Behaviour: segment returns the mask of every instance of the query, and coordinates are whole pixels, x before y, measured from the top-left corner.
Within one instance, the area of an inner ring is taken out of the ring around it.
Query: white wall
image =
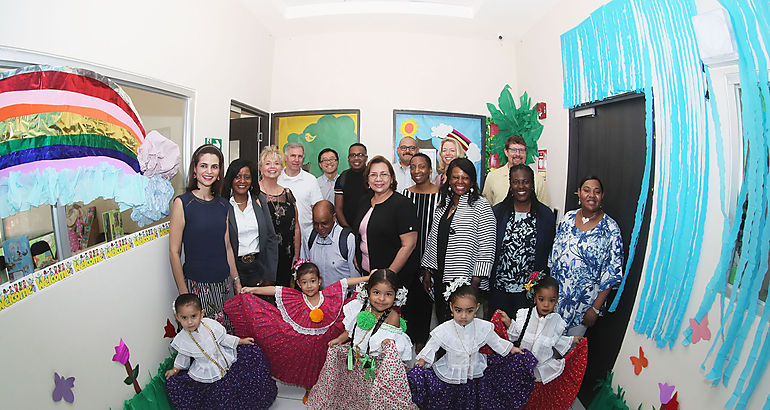
[[[526,91],[534,102],[547,102],[547,118],[540,121],[545,127],[538,143],[539,149],[548,149],[546,185],[552,207],[558,208],[563,216],[564,209],[568,159],[569,129],[569,114],[568,109],[563,108],[563,87],[560,35],[577,25],[590,15],[590,13],[610,0],[585,0],[581,1],[562,1],[544,18],[537,23],[518,43],[516,49],[517,71],[517,80],[521,92]]]
[[[166,318],[173,320],[171,304],[177,293],[168,262],[168,236],[164,236],[81,271],[18,302],[0,312],[0,360],[3,370],[0,376],[0,390],[4,409],[40,409],[66,405],[63,401],[55,404],[50,397],[54,388],[54,371],[65,377],[75,377],[75,407],[88,409],[123,408],[122,402],[134,396],[133,387],[125,385],[126,370],[120,363],[111,361],[121,337],[129,348],[131,366],[140,365],[139,385],[143,387],[156,372],[160,361],[169,355],[169,339],[163,339]]]
[[[560,35],[576,26],[608,0],[594,0],[577,2],[565,0],[555,7],[552,13],[537,23],[521,40],[517,47],[517,80],[520,91],[527,91],[534,100],[548,102],[548,118],[542,122],[545,127],[539,146],[549,149],[547,184],[552,201],[557,207],[564,202],[568,155],[568,110],[563,107],[563,85]],[[633,331],[633,324],[639,304],[633,310],[623,344],[615,365],[613,384],[624,388],[626,401],[631,409],[643,404],[643,408],[660,407],[658,382],[676,385],[680,405],[684,408],[722,408],[731,395],[748,353],[746,348],[727,388],[721,385],[713,386],[704,377],[705,372],[700,367],[712,342],[701,342],[687,347],[681,346],[681,336],[673,349],[657,347],[654,341]],[[722,224],[719,193],[720,182],[717,169],[716,156],[712,151],[709,181],[710,186],[707,212],[710,216],[705,228],[701,258],[685,318],[693,317],[702,299],[705,286],[713,274],[721,248]],[[733,96],[726,95],[728,88],[723,71],[720,78],[712,73],[715,88],[712,93],[719,103],[724,136],[729,134],[727,100]],[[749,403],[749,408],[761,408],[770,389],[770,377],[764,376]],[[637,356],[641,345],[650,364],[639,376],[635,376],[629,356]],[[719,324],[717,300],[709,315],[712,340],[716,337]],[[718,4],[712,0],[700,0],[698,9],[703,12]],[[747,344],[753,342],[754,328],[748,335]],[[714,149],[714,135],[710,135],[710,146]],[[638,292],[643,290],[644,281],[643,277]]]
[[[276,39],[274,59],[273,85],[270,109],[274,112],[322,109],[349,108],[361,110],[361,140],[368,148],[370,157],[380,154],[393,159],[393,109],[412,109],[489,115],[486,106],[487,101],[496,103],[504,84],[510,84],[517,94],[514,48],[512,41],[486,40],[424,34],[402,33],[337,33]]]
[[[234,99],[259,108],[269,109],[271,87],[273,39],[254,22],[253,15],[238,1],[158,1],[142,0],[129,2],[79,0],[66,2],[43,0],[5,4],[0,15],[0,60],[23,54],[10,49],[21,49],[110,68],[191,90],[195,100],[192,147],[202,144],[205,137],[228,138],[230,100]],[[111,359],[117,343],[122,336],[131,350],[131,364],[140,363],[139,383],[143,386],[156,371],[159,361],[168,355],[168,339],[163,339],[163,328],[176,292],[168,261],[168,237],[150,243],[90,268],[0,312],[0,360],[3,370],[0,380],[0,394],[4,408],[52,408],[53,370],[64,376],[75,376],[75,404],[80,408],[121,408],[123,400],[133,397],[133,389],[123,384],[125,370]]]
[[[194,90],[196,96],[193,148],[203,143],[204,137],[228,138],[230,100],[234,99],[267,110],[270,100],[273,39],[254,22],[253,15],[237,0],[228,0],[216,2],[171,0],[167,1],[140,0],[131,2],[77,0],[73,1],[38,0],[7,4],[0,15],[0,46],[19,48],[109,67]],[[0,48],[0,60],[5,55]]]

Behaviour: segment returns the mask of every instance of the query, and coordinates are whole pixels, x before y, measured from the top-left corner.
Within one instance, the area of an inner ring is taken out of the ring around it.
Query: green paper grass
[[[617,388],[617,392],[613,391],[612,384],[613,373],[608,371],[606,378],[599,382],[596,387],[597,393],[587,410],[630,410],[624,398],[625,392],[619,385]]]

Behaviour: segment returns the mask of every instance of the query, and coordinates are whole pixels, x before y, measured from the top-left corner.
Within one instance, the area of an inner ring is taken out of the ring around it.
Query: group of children
[[[236,336],[228,335],[223,326],[211,319],[202,319],[204,312],[196,295],[181,294],[174,303],[174,314],[183,329],[173,340],[172,347],[178,352],[173,368],[166,373],[168,397],[175,408],[268,408],[277,396],[275,379],[307,388],[304,403],[311,409],[423,408],[428,409],[511,409],[525,407],[535,386],[554,382],[564,370],[564,354],[582,338],[562,336],[566,324],[555,311],[560,286],[551,276],[533,275],[530,282],[530,291],[536,306],[519,310],[514,320],[499,310],[491,322],[475,318],[480,305],[477,289],[462,281],[453,282],[445,294],[453,319],[437,326],[410,370],[404,365],[412,360],[413,347],[399,312],[406,299],[406,289],[399,286],[397,275],[388,269],[374,270],[370,276],[344,279],[321,289],[321,276],[316,265],[305,261],[294,272],[298,290],[279,286],[244,287],[242,293],[224,303]],[[356,286],[355,296],[346,300],[348,289]],[[482,353],[487,345],[495,354]],[[262,299],[274,296],[274,305]],[[436,360],[436,354],[443,351],[444,355]]]

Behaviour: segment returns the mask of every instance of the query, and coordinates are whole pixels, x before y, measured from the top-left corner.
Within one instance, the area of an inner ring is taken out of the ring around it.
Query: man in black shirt
[[[335,207],[337,219],[340,225],[344,227],[349,227],[351,222],[355,219],[356,214],[360,200],[366,193],[365,178],[363,174],[368,159],[366,147],[360,143],[354,143],[349,148],[348,159],[350,168],[342,173],[337,179],[334,190],[335,194]]]

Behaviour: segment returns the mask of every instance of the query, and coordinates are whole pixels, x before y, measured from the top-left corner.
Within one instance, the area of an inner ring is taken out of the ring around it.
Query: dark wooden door
[[[646,150],[645,117],[645,96],[641,94],[630,94],[571,110],[570,115],[570,138],[567,189],[565,209],[570,210],[578,208],[576,192],[580,179],[589,174],[600,177],[604,188],[603,210],[619,224],[622,234],[626,261],[644,170]],[[603,379],[614,366],[627,329],[634,304],[643,264],[649,227],[652,181],[647,196],[647,205],[633,263],[617,310],[600,319],[595,326],[587,331],[589,346],[588,365],[579,396],[582,404],[587,407],[595,395],[594,389],[598,380]],[[614,297],[614,291],[608,299],[607,307]],[[595,114],[587,116],[592,108]],[[586,116],[576,118],[575,113]]]
[[[268,135],[267,131],[269,127],[267,115],[256,115],[258,116],[231,119],[229,135],[230,141],[239,141],[240,158],[250,159],[256,166],[258,161],[259,154],[264,146],[269,145]],[[232,161],[237,158],[231,158]]]

